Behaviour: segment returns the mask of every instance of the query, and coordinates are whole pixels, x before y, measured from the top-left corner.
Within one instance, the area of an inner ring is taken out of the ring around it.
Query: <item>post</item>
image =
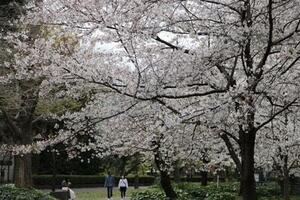
[[[50,149],[52,157],[52,192],[55,192],[56,186],[55,188],[56,182],[56,162],[55,153],[51,147],[50,148]]]

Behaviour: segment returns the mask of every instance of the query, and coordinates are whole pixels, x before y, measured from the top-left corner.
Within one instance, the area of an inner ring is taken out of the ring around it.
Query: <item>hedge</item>
[[[33,189],[18,188],[11,184],[10,185],[6,185],[0,186],[0,199],[3,200],[55,200],[54,198],[49,196],[49,195],[37,190]]]
[[[58,175],[57,174],[55,183],[56,187],[60,187],[63,180],[67,179],[72,183],[71,187],[78,187],[95,186],[100,187],[104,186],[105,178],[105,176],[89,175]],[[33,182],[35,187],[40,188],[50,188],[52,184],[53,179],[53,175],[34,175],[33,178]],[[156,178],[152,176],[143,176],[139,177],[139,185],[146,186],[155,184],[154,183]],[[130,186],[134,185],[135,181],[135,177],[127,177],[128,182]],[[115,184],[118,184],[120,177],[115,177]]]

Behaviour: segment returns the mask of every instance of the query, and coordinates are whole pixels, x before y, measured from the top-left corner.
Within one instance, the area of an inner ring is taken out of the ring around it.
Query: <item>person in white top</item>
[[[126,191],[128,187],[128,182],[127,180],[123,175],[119,181],[118,187],[119,187],[121,194],[121,198],[122,200],[125,199],[126,195]]]
[[[69,193],[69,200],[75,200],[76,196],[74,191],[71,189],[70,188],[70,182],[68,182],[64,180],[62,183],[62,190],[64,191],[68,191]]]

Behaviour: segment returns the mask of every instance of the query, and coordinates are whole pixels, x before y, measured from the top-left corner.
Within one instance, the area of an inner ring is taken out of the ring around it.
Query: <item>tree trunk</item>
[[[139,176],[137,172],[134,177],[134,189],[138,189],[139,187]]]
[[[201,185],[203,186],[207,186],[208,182],[208,172],[206,171],[201,171]]]
[[[52,188],[51,188],[53,193],[54,191],[55,193],[56,185],[56,158],[55,153],[56,152],[52,151],[52,148],[49,149],[51,149],[52,161]]]
[[[180,168],[179,161],[176,161],[174,167],[174,181],[177,183],[181,182],[180,181]]]
[[[256,186],[254,176],[254,158],[255,138],[255,132],[250,131],[248,132],[244,132],[244,134],[242,137],[242,157],[241,180],[242,194],[243,200],[257,200],[256,190]]]
[[[283,186],[283,190],[284,200],[289,200],[290,198],[290,187],[289,176],[284,175],[286,176],[284,176]]]
[[[284,158],[284,166],[283,170],[284,174],[283,179],[283,194],[284,200],[289,200],[290,198],[290,186],[289,173],[287,164],[288,158],[286,155]]]
[[[19,155],[14,157],[15,161],[14,175],[15,179],[15,185],[18,187],[24,187],[28,188],[32,186],[32,164],[31,166],[32,160],[32,156],[31,154],[27,154],[22,156]]]
[[[160,171],[160,178],[161,176],[160,182],[163,189],[166,195],[166,198],[167,196],[170,200],[174,200],[177,199],[177,195],[174,190],[172,186],[170,177],[168,173],[169,172],[164,171]]]
[[[175,200],[177,199],[177,195],[172,186],[170,177],[168,173],[164,168],[164,163],[161,159],[158,152],[154,156],[155,163],[160,173],[160,183],[162,188],[165,193],[166,197],[171,200]]]
[[[243,194],[243,181],[241,180],[241,176],[240,179],[240,183],[239,188],[240,186],[239,191],[239,196],[242,196]]]

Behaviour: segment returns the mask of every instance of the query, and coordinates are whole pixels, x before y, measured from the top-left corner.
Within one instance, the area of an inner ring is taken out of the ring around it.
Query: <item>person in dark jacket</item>
[[[108,172],[108,176],[105,178],[105,182],[104,187],[108,188],[107,189],[107,196],[108,200],[111,200],[113,195],[114,179],[114,177],[110,174],[112,173]]]

